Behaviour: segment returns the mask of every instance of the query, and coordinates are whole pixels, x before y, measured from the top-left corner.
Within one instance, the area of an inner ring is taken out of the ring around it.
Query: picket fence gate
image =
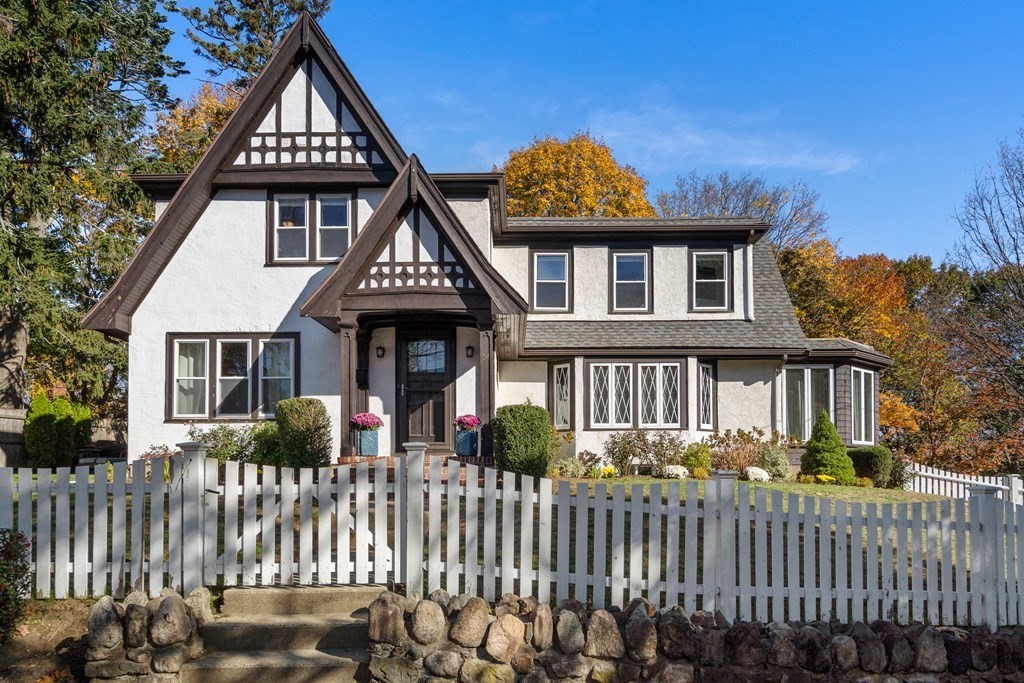
[[[165,482],[160,461],[115,464],[109,476],[105,467],[48,470],[0,469],[0,527],[18,528],[31,539],[36,595],[60,598],[142,590],[154,595],[169,586],[186,593],[200,585],[306,585],[397,582],[422,595],[442,587],[450,593],[472,593],[490,600],[509,592],[545,600],[574,598],[602,608],[642,596],[659,606],[681,604],[687,611],[720,609],[729,619],[786,620],[895,618],[941,624],[1024,624],[1024,506],[998,498],[993,488],[977,487],[970,498],[914,503],[850,503],[788,493],[737,481],[735,473],[720,472],[707,482],[653,482],[649,486],[597,483],[592,486],[513,475],[449,460],[427,459],[423,444],[406,444],[408,456],[347,466],[300,470],[225,463],[205,457],[203,444],[181,444],[184,455],[171,461]]]
[[[1024,505],[1024,488],[1021,477],[1017,475],[968,475],[949,471],[917,463],[912,463],[912,472],[908,489],[915,492],[955,498],[970,498],[972,488],[991,489],[998,498],[1004,498]]]

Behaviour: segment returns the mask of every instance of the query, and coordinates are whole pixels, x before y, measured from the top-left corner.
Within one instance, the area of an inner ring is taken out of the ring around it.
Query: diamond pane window
[[[668,426],[680,426],[679,395],[680,391],[679,382],[679,366],[675,364],[661,364],[662,409],[661,407],[662,424]]]
[[[570,374],[569,365],[554,366],[554,390],[553,420],[556,428],[569,428],[571,411],[570,398]]]
[[[632,427],[632,364],[616,364],[591,364],[591,423],[596,426],[615,427]]]
[[[606,365],[592,365],[592,422],[599,425],[610,424],[610,388],[609,384],[610,366]]]
[[[658,365],[640,365],[639,369],[640,415],[640,425],[655,425],[659,423],[659,412],[658,407],[659,398]]]
[[[614,365],[615,379],[614,385],[615,407],[615,423],[623,425],[630,424],[632,416],[631,384],[632,374],[632,366],[628,365]]]
[[[640,425],[647,427],[676,427],[680,426],[679,409],[679,364],[640,364],[639,369],[640,416]]]
[[[708,430],[713,429],[714,419],[713,401],[714,397],[713,384],[713,369],[711,365],[703,363],[699,365],[699,380],[698,413],[699,425],[700,429]]]

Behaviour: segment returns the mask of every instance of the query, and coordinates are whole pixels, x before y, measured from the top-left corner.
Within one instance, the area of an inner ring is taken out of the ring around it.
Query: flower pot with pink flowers
[[[461,456],[477,456],[478,434],[478,430],[481,424],[481,420],[476,416],[471,414],[467,414],[456,417],[453,423],[456,428],[456,455]]]
[[[383,420],[373,413],[365,412],[354,415],[350,421],[350,427],[357,435],[357,442],[358,454],[362,456],[378,456],[378,431],[383,425]]]

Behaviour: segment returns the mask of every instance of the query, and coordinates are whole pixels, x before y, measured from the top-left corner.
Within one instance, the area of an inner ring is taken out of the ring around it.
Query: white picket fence
[[[845,502],[788,494],[737,481],[734,473],[720,473],[707,482],[667,482],[627,487],[614,482],[575,486],[447,461],[447,471],[415,445],[389,469],[384,460],[340,467],[294,470],[206,460],[199,444],[183,444],[184,456],[174,460],[166,484],[158,461],[149,482],[146,463],[115,464],[110,482],[105,469],[0,470],[0,526],[18,527],[32,539],[36,594],[57,598],[143,590],[156,595],[165,585],[186,592],[199,585],[266,585],[400,582],[422,595],[438,588],[492,599],[507,592],[559,600],[572,597],[602,608],[642,595],[657,605],[681,604],[685,609],[721,609],[727,617],[761,620],[897,618],[947,624],[1024,624],[1024,507],[998,498],[992,488],[977,488],[971,498],[904,504]]]
[[[968,475],[949,471],[917,463],[912,463],[912,474],[908,488],[910,491],[954,498],[970,498],[972,488],[991,489],[998,498],[1005,498],[1024,505],[1024,489],[1020,475]]]

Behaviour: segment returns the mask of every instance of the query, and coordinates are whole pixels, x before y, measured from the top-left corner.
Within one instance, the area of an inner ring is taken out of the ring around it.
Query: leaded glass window
[[[592,364],[591,369],[591,424],[598,426],[632,427],[632,364]]]
[[[640,425],[647,427],[678,427],[680,423],[679,404],[679,364],[639,364]]]
[[[553,409],[553,421],[556,428],[567,430],[570,426],[571,409],[570,398],[570,365],[556,365],[553,370],[554,377],[553,390],[554,394]]]
[[[705,430],[709,430],[714,428],[714,389],[713,385],[714,377],[713,369],[712,365],[701,363],[699,366],[699,377],[698,412],[699,428]]]

